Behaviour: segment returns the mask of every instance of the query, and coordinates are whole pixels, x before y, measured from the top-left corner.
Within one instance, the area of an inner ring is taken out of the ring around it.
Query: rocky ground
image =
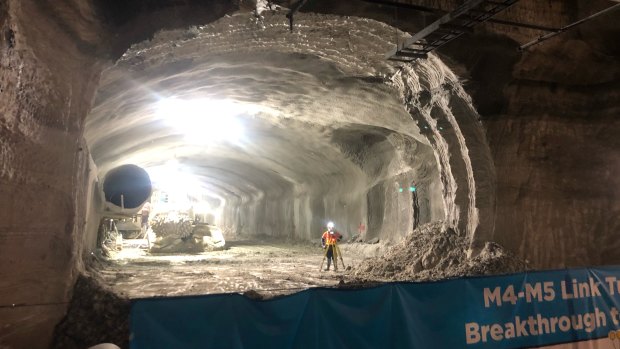
[[[225,250],[188,254],[150,254],[142,250],[133,248],[125,248],[111,259],[105,261],[98,273],[105,285],[120,295],[132,298],[138,298],[160,296],[175,296],[232,292],[243,293],[250,291],[267,297],[295,292],[301,289],[317,286],[334,286],[347,277],[348,272],[341,267],[339,272],[320,272],[319,268],[323,257],[323,250],[315,244],[307,243],[293,244],[272,240],[260,240],[228,241]],[[344,260],[347,266],[361,262],[362,256],[349,253],[343,245]]]
[[[254,299],[262,299],[289,294],[312,287],[344,287],[348,288],[369,287],[382,282],[435,280],[463,276],[511,273],[526,270],[527,264],[508,253],[497,244],[488,243],[480,255],[472,259],[466,258],[467,240],[439,222],[422,226],[411,233],[400,243],[390,246],[382,242],[366,243],[342,243],[341,248],[346,266],[338,271],[319,271],[324,251],[315,243],[289,243],[272,239],[241,241],[228,241],[226,250],[190,254],[156,255],[128,245],[120,252],[115,252],[110,259],[93,258],[91,271],[78,279],[68,315],[57,328],[54,348],[82,348],[102,342],[111,342],[126,348],[128,335],[129,299],[136,298],[236,292]]]
[[[110,289],[102,286],[103,280],[99,279],[96,274],[79,276],[73,291],[73,296],[66,316],[56,327],[51,348],[56,349],[84,349],[101,343],[110,342],[117,344],[122,348],[128,348],[129,334],[129,324],[130,302],[127,298],[116,294]]]
[[[406,236],[402,242],[390,248],[384,256],[364,260],[352,270],[350,277],[359,281],[427,281],[466,276],[503,274],[523,271],[527,270],[527,263],[511,254],[495,243],[489,242],[478,256],[471,259],[467,258],[468,240],[464,237],[457,235],[455,231],[444,226],[443,222],[437,222],[424,225]]]
[[[99,343],[108,342],[116,344],[123,348],[128,348],[130,299],[150,297],[191,295],[234,292],[241,293],[253,299],[262,299],[296,292],[310,287],[321,286],[332,287],[343,283],[347,273],[344,267],[339,272],[319,270],[324,251],[315,243],[288,243],[265,238],[261,241],[229,241],[225,250],[188,254],[150,254],[127,239],[122,251],[111,251],[111,258],[92,256],[89,271],[78,278],[67,315],[56,328],[53,347],[59,349],[83,349]],[[348,264],[361,262],[361,257],[348,255],[344,251],[344,261]]]

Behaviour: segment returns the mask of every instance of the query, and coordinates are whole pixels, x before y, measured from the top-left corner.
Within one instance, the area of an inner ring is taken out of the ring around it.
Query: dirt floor
[[[340,243],[340,247],[346,267],[340,266],[339,271],[319,271],[324,251],[315,243],[306,242],[288,243],[272,238],[248,240],[228,240],[224,250],[189,254],[160,255],[150,254],[130,241],[125,241],[124,248],[103,261],[97,273],[105,286],[121,297],[136,298],[224,293],[245,293],[256,298],[265,298],[292,293],[311,287],[341,287],[347,284],[361,285],[393,281],[426,281],[473,275],[488,275],[510,273],[527,270],[527,264],[493,243],[489,243],[476,258],[467,258],[468,240],[440,222],[435,222],[420,227],[408,235],[399,243],[389,246],[382,243]]]
[[[114,343],[128,349],[129,327],[129,299],[165,296],[196,295],[218,293],[240,293],[254,299],[261,299],[293,293],[311,287],[342,287],[351,273],[351,265],[358,265],[362,259],[359,248],[354,252],[349,252],[350,246],[342,245],[343,258],[348,269],[340,267],[338,271],[319,271],[324,251],[315,243],[287,243],[273,239],[228,241],[224,250],[191,254],[157,255],[147,253],[144,247],[146,240],[125,240],[121,251],[113,252],[109,258],[91,256],[90,270],[77,280],[68,314],[56,328],[52,349],[82,349],[104,342]],[[381,244],[365,247],[370,253],[379,251]]]
[[[104,265],[99,274],[105,285],[118,294],[130,298],[139,298],[159,296],[173,296],[235,292],[242,293],[249,291],[254,296],[268,297],[296,292],[309,287],[322,286],[335,286],[347,279],[352,265],[357,265],[363,259],[361,255],[354,253],[349,253],[346,245],[342,243],[343,258],[349,271],[339,265],[339,271],[319,271],[324,252],[319,246],[308,243],[289,244],[277,241],[251,240],[241,241],[227,241],[225,250],[190,254],[162,255],[149,254],[144,250],[125,246],[122,251],[115,253]]]
[[[68,313],[62,323],[57,326],[53,348],[78,349],[104,342],[118,343],[122,348],[128,347],[129,329],[129,299],[166,296],[196,295],[218,293],[240,293],[254,299],[264,299],[293,293],[312,287],[360,288],[372,286],[382,282],[435,280],[472,275],[488,275],[520,272],[528,269],[527,263],[515,257],[497,244],[488,243],[480,254],[473,258],[467,258],[468,240],[440,222],[434,222],[420,227],[395,244],[340,243],[346,268],[340,267],[339,271],[319,271],[324,251],[315,243],[289,243],[269,238],[250,240],[228,240],[224,250],[190,254],[160,255],[150,254],[138,246],[146,241],[125,241],[123,249],[112,253],[111,258],[92,257],[90,271],[78,279]]]

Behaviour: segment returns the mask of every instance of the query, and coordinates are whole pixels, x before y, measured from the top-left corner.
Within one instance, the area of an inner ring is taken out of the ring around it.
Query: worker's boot
[[[329,271],[331,264],[331,259],[328,258],[327,261],[327,268],[324,270]]]

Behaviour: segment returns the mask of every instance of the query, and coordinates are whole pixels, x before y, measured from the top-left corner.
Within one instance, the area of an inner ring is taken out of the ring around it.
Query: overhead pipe
[[[106,173],[103,183],[103,196],[105,199],[105,210],[113,214],[128,215],[135,214],[150,197],[152,192],[152,184],[148,173],[142,168],[136,165],[130,164],[126,164],[115,168]]]
[[[406,9],[416,10],[421,12],[432,13],[438,16],[444,15],[450,11],[442,10],[443,9],[429,7],[406,3],[398,2],[387,0],[363,0],[363,1],[376,4]],[[517,22],[492,18],[489,18],[487,22],[504,25],[514,26],[545,31],[556,31],[559,29],[535,24]],[[620,0],[614,0],[619,2]]]
[[[603,10],[593,14],[576,22],[570,24],[566,26],[562,27],[556,31],[548,34],[543,35],[534,40],[527,43],[519,47],[520,52],[521,51],[531,46],[535,45],[560,34],[574,27],[597,17],[608,12],[615,10],[620,8],[620,3],[609,7]]]

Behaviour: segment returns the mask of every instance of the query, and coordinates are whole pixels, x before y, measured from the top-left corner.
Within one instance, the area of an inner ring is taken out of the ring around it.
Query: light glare
[[[202,184],[193,174],[183,171],[177,161],[171,160],[164,165],[147,168],[146,170],[150,177],[154,185],[158,190],[166,192],[179,197],[185,197],[189,194],[194,194],[202,192]]]
[[[190,142],[201,144],[216,142],[225,142],[236,143],[240,141],[243,136],[244,130],[238,116],[246,114],[254,114],[259,111],[251,106],[242,104],[227,100],[210,100],[206,99],[186,100],[171,98],[160,101],[157,107],[157,112],[160,117],[168,123],[180,131],[186,138]]]

